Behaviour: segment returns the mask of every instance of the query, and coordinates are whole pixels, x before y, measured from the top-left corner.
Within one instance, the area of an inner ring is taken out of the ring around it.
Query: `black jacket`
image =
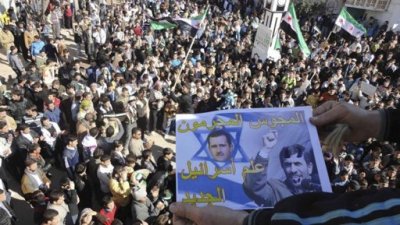
[[[380,224],[398,224],[399,220],[398,213],[400,209],[400,190],[396,189],[382,189],[380,190],[365,190],[350,192],[342,194],[315,192],[292,196],[285,199],[277,203],[273,209],[269,209],[255,210],[244,220],[243,225],[275,225],[310,224],[323,224],[327,225],[346,224],[363,224],[375,221]]]
[[[176,102],[179,104],[179,111],[180,113],[184,113],[193,114],[194,112],[193,104],[192,99],[192,97],[188,94],[183,94],[177,98],[175,94],[172,94],[170,97]]]
[[[10,111],[12,116],[17,122],[21,122],[24,115],[25,114],[25,110],[30,101],[26,100],[25,98],[20,101],[10,101],[9,106]]]

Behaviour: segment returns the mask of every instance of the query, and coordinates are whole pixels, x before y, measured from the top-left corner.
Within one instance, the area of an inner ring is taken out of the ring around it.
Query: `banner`
[[[331,192],[331,187],[327,173],[316,129],[309,121],[312,114],[311,107],[298,107],[294,108],[237,109],[199,114],[177,114],[176,143],[177,201],[203,206],[208,204],[225,206],[235,209],[254,209],[264,207],[272,207],[281,199],[300,193],[318,191]]]
[[[252,51],[252,57],[254,57],[254,55],[258,55],[259,59],[263,61],[267,59],[268,57],[268,51],[269,47],[272,37],[272,30],[266,26],[262,24],[260,24],[257,30],[256,37],[255,35],[254,45]]]

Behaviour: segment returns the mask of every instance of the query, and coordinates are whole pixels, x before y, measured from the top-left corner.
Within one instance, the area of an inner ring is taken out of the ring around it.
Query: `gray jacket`
[[[19,54],[14,54],[10,53],[8,56],[8,60],[10,65],[13,70],[17,70],[21,72],[24,72],[25,70],[24,66],[18,55]]]
[[[131,208],[132,216],[134,220],[151,221],[157,216],[159,215],[160,211],[158,208],[156,208],[150,200],[149,198],[146,198],[146,200],[144,203],[134,200],[132,202]]]

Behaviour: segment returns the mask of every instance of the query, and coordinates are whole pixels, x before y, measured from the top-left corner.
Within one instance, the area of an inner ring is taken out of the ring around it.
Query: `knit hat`
[[[82,210],[80,217],[79,224],[81,224],[83,219],[84,218],[90,214],[94,215],[95,214],[95,210],[94,212],[91,208],[86,208]]]
[[[137,201],[138,201],[146,197],[147,196],[147,192],[145,188],[139,187],[138,188],[134,188],[133,191],[133,199]]]

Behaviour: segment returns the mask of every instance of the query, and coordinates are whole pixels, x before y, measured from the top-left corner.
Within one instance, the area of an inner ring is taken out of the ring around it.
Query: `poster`
[[[268,56],[268,52],[270,43],[272,39],[272,30],[266,26],[260,23],[255,37],[254,44],[252,51],[252,56],[253,58],[256,54],[263,62]]]
[[[375,94],[377,89],[378,88],[370,84],[363,81],[361,83],[361,91],[367,95],[371,97],[373,97]]]
[[[318,191],[332,192],[323,158],[316,129],[309,121],[312,114],[311,106],[291,108],[237,109],[198,114],[177,114],[176,143],[177,201],[203,206],[208,204],[224,206],[234,209],[254,209],[264,207],[273,207],[279,200],[298,193]]]

